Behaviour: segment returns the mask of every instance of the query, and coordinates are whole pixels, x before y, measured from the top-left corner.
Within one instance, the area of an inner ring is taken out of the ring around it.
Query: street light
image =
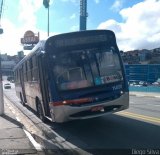
[[[48,9],[48,37],[49,35],[49,4],[50,0],[43,0],[43,3],[44,7]]]

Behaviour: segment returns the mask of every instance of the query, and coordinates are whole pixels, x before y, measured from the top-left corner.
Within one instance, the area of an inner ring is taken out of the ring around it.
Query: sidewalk
[[[12,111],[11,111],[7,105],[4,106],[5,110],[4,115],[0,116],[0,155],[20,154],[37,154],[37,151],[32,144],[29,139],[26,135],[23,129],[23,125],[19,122],[18,121],[15,117],[15,116]]]

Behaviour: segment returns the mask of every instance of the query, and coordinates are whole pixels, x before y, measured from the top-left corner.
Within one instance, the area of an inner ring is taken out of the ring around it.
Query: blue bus
[[[71,120],[86,119],[100,116],[120,111],[129,108],[129,96],[128,85],[125,74],[123,63],[116,42],[115,34],[109,30],[86,30],[88,31],[70,32],[49,37],[46,41],[40,41],[33,49],[29,55],[28,55],[18,63],[14,69],[16,95],[20,98],[23,105],[27,105],[37,112],[38,115],[43,122],[47,118],[55,122],[63,122]]]

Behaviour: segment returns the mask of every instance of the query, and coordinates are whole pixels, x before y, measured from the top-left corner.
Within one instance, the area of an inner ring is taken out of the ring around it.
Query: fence
[[[128,81],[144,81],[152,83],[158,80],[159,77],[160,79],[160,64],[151,64],[147,65],[138,64],[134,65],[125,65],[126,74]]]

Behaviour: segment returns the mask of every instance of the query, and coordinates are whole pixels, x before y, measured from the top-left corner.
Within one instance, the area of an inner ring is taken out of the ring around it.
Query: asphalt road
[[[130,107],[128,110],[121,112],[117,114],[108,115],[98,118],[86,120],[69,122],[62,124],[52,124],[51,127],[60,135],[75,145],[85,150],[90,149],[91,152],[97,149],[133,149],[133,148],[160,149],[160,98],[130,96]]]
[[[140,97],[130,96],[130,108],[126,111],[132,112],[138,114],[144,115],[146,116],[158,118],[160,119],[160,98],[150,97],[144,97],[138,96]]]
[[[97,118],[92,119],[75,121],[59,124],[48,122],[48,126],[58,134],[69,142],[78,147],[91,153],[95,154],[101,150],[112,149],[151,149],[157,151],[158,150],[160,155],[160,98],[130,96],[130,108],[122,112]],[[9,95],[11,93],[9,89],[4,92]]]

